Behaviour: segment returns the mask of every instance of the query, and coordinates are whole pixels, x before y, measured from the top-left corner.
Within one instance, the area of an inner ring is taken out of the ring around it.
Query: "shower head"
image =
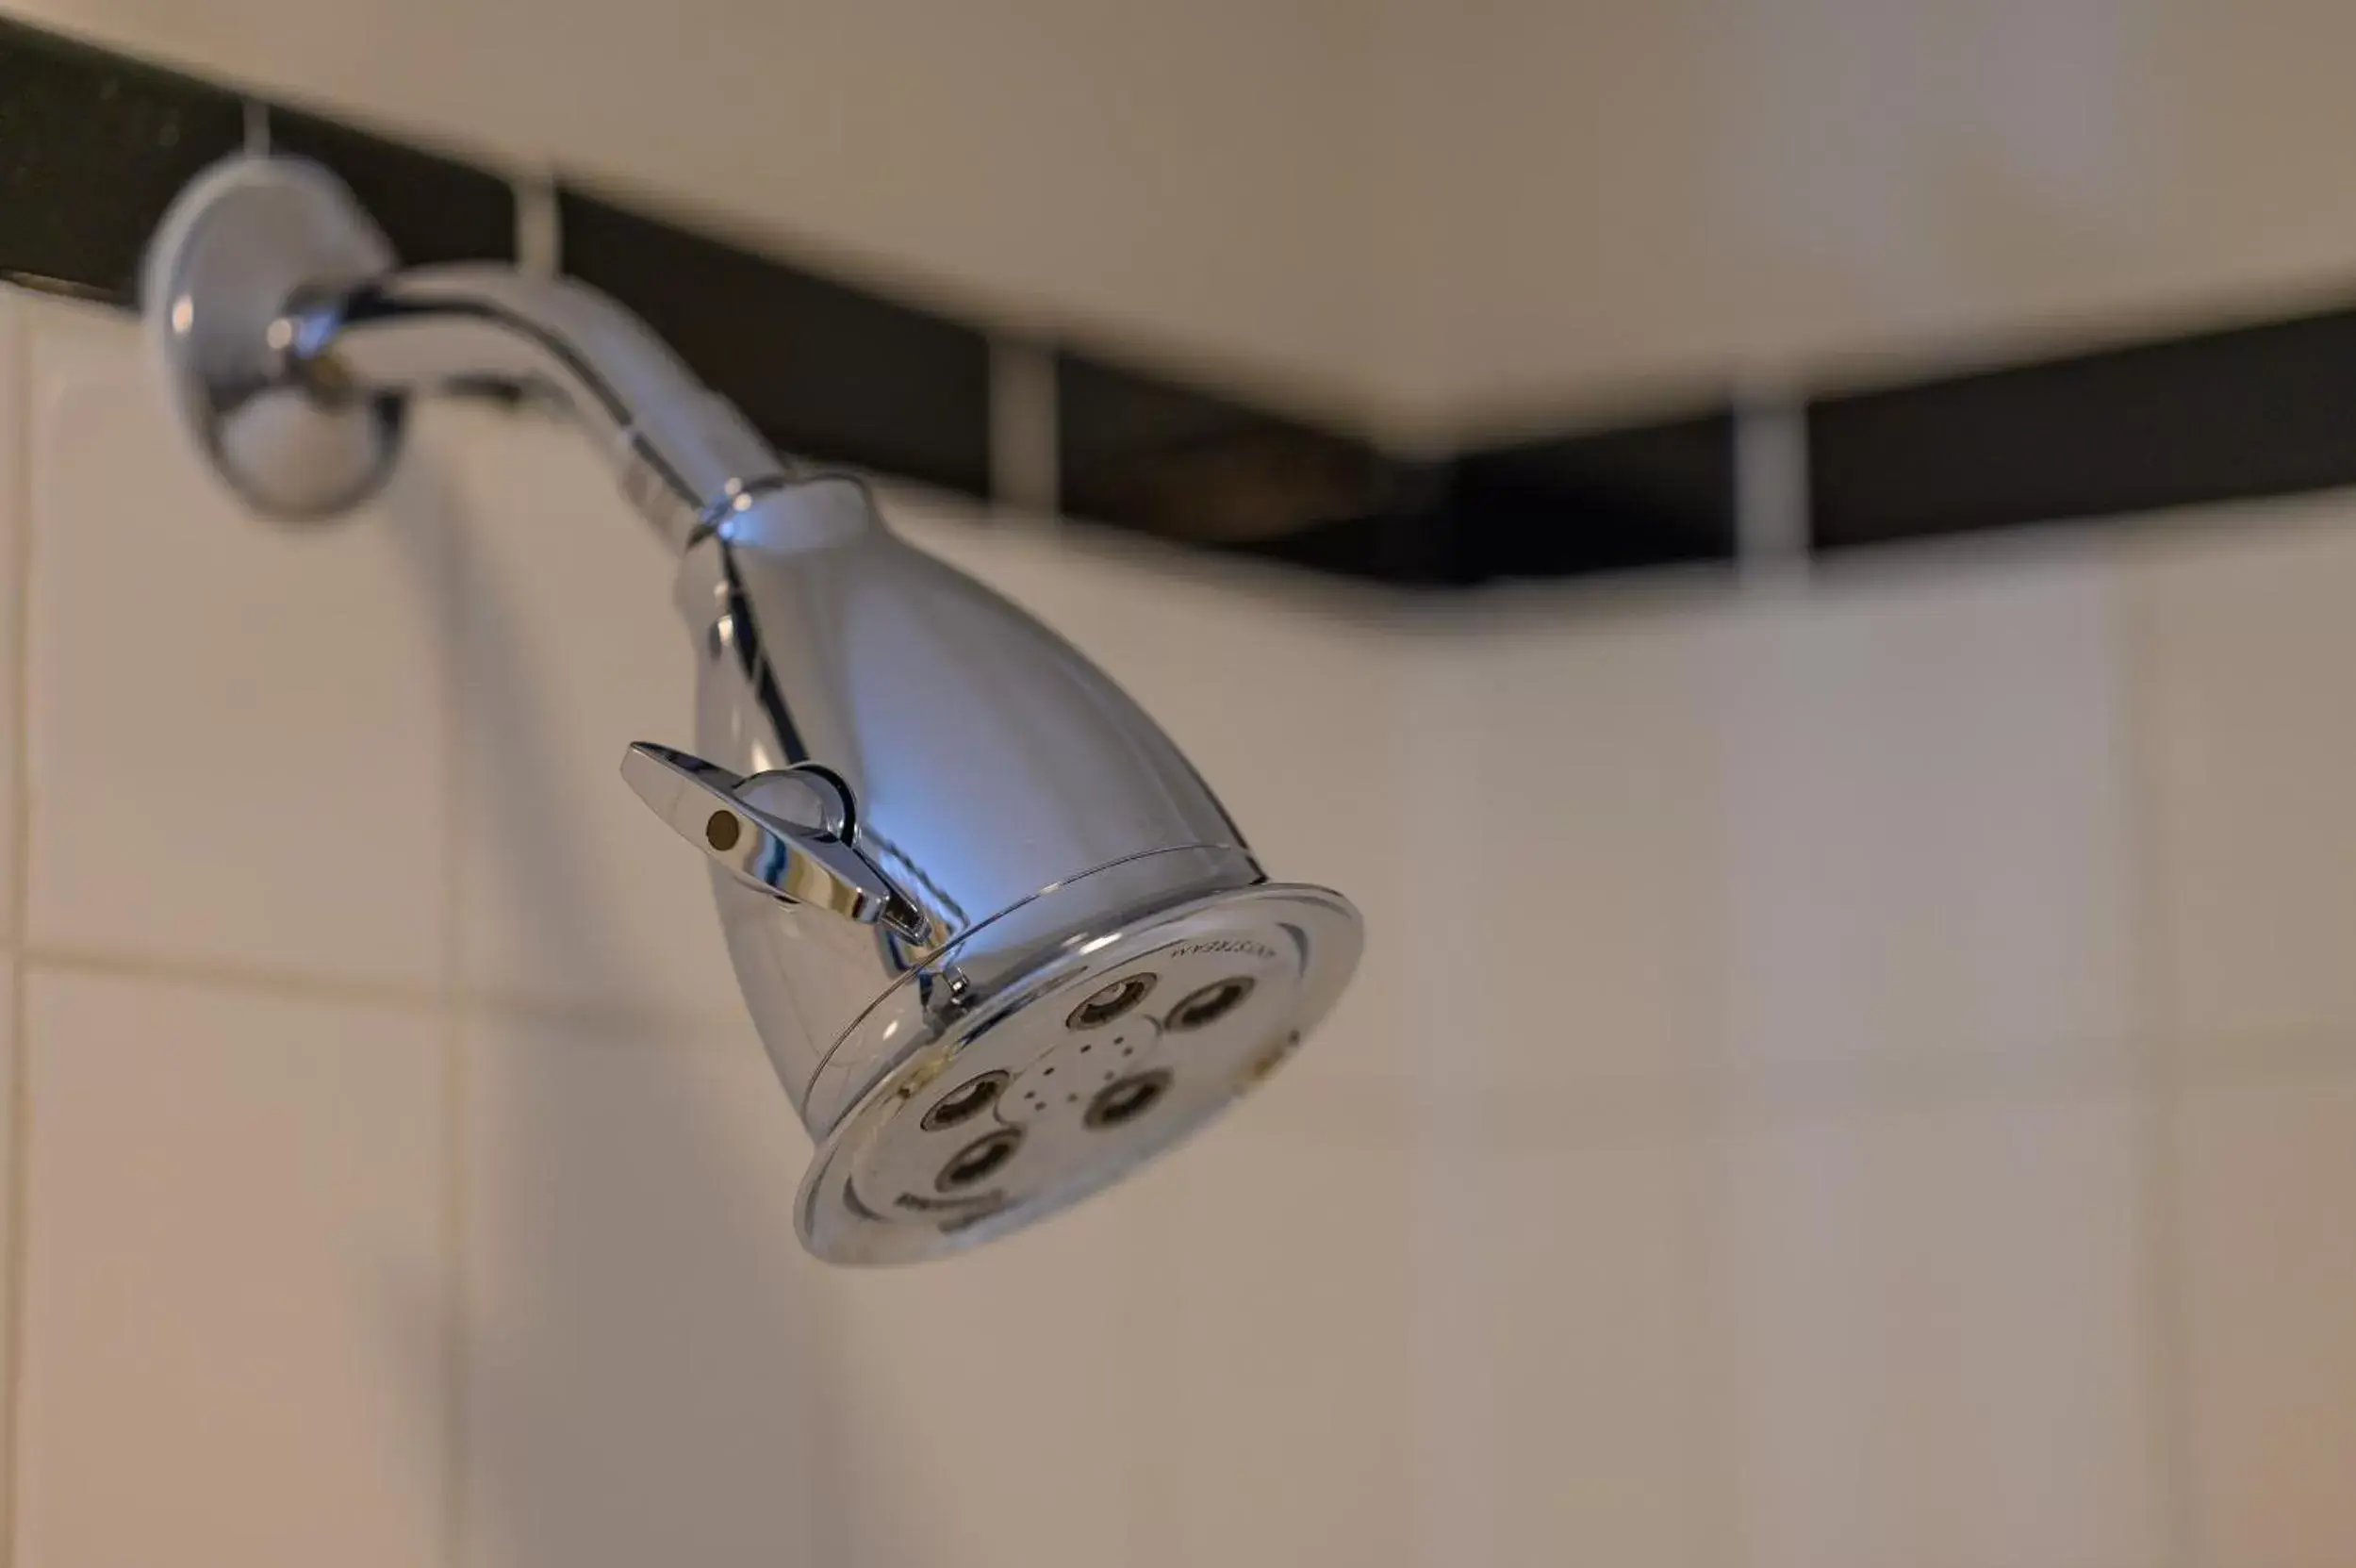
[[[580,284],[473,264],[402,271],[375,226],[331,174],[297,159],[242,158],[214,168],[181,194],[150,249],[142,299],[180,420],[223,480],[258,513],[303,520],[342,514],[379,486],[396,456],[408,401],[426,392],[502,386],[554,405],[587,427],[678,562],[674,596],[698,656],[693,751],[642,742],[625,752],[624,780],[705,861],[739,986],[780,1081],[818,1146],[796,1203],[803,1243],[830,1261],[874,1263],[931,1257],[1016,1230],[1113,1180],[1203,1123],[1281,1064],[1337,998],[1359,956],[1360,920],[1338,893],[1269,881],[1209,786],[1149,718],[1083,655],[1003,599],[892,535],[860,479],[788,465],[634,318]]]

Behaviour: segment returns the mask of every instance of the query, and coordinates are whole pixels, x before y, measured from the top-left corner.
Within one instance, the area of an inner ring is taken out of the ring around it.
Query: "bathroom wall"
[[[2356,1443],[2356,1247],[2342,1214],[2356,1151],[2356,868],[2344,850],[2356,734],[2331,702],[2356,563],[2342,496],[2147,527],[1840,561],[1812,579],[1681,577],[1409,602],[903,492],[901,526],[1041,610],[1166,718],[1281,874],[1344,886],[1371,922],[1364,978],[1302,1060],[1181,1156],[1043,1230],[949,1264],[879,1275],[816,1266],[792,1242],[787,1202],[808,1147],[741,1018],[695,867],[615,775],[626,740],[685,738],[687,667],[657,550],[566,434],[518,415],[435,409],[391,494],[344,528],[286,531],[239,516],[175,443],[132,327],[111,314],[0,294],[0,455],[8,744],[9,1560],[19,1568],[147,1561],[556,1568],[646,1563],[1490,1563],[2300,1567],[2356,1560],[2344,1460]]]
[[[2348,494],[1831,560],[1811,575],[1670,573],[1413,601],[899,490],[900,525],[1046,614],[1171,724],[1280,874],[1343,886],[1370,918],[1368,968],[1313,1049],[1184,1154],[1039,1231],[935,1269],[851,1275],[803,1259],[787,1211],[808,1146],[746,1030],[695,867],[618,784],[625,741],[685,738],[687,668],[660,555],[564,432],[486,410],[433,410],[395,491],[348,528],[288,532],[239,516],[176,446],[128,322],[0,290],[0,943],[6,1076],[7,1562],[461,1565],[1616,1562],[1722,1568],[2316,1568],[2356,1562],[2356,1254],[2339,1197],[2356,1179],[2356,859],[2345,849],[2356,733],[2332,705],[2356,575]],[[293,7],[276,0],[32,0],[17,12],[533,167],[549,158],[988,317],[1102,330],[1299,405],[1363,412],[1410,434],[1837,366],[2328,288],[2352,241],[2329,166],[2345,96],[2303,85],[2346,51],[2329,8],[994,8],[987,24],[935,8]]]
[[[737,234],[989,317],[1112,341],[1298,410],[1372,424],[1409,443],[1617,414],[1740,382],[1775,382],[2159,332],[2345,296],[2356,211],[2340,162],[2356,120],[2335,68],[2356,46],[2356,14],[2315,0],[2146,5],[2118,0],[1680,0],[1566,6],[1540,0],[1222,0],[1112,10],[1070,0],[1016,0],[981,8],[908,0],[845,8],[727,0],[11,0],[10,12],[140,54],[535,170],[555,162]]]
[[[228,83],[321,107],[531,173],[555,166],[813,264],[1012,325],[1134,344],[1309,410],[1357,418],[1368,395],[1356,363],[1363,330],[1359,25],[1343,0],[1197,0],[1186,6],[1108,8],[1076,0],[1001,0],[985,8],[910,0],[848,6],[754,0],[502,0],[494,6],[451,0],[9,0],[12,14]]]
[[[1561,5],[1540,0],[1391,0],[1363,52],[1376,88],[1366,123],[1383,190],[1414,197],[1374,204],[1376,378],[1406,421],[1485,432],[1587,408],[1606,413],[1735,379],[1771,386],[1847,365],[1855,374],[2171,331],[2347,297],[2356,238],[2356,196],[2341,169],[2356,118],[2336,69],[2356,47],[2356,12],[2307,0],[2214,5],[2102,0],[1674,0]]]

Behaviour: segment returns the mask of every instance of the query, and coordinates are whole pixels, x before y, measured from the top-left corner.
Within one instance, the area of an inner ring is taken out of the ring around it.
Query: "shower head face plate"
[[[958,1010],[859,1100],[821,1147],[802,1188],[799,1220],[804,1240],[819,1256],[848,1263],[905,1262],[938,1256],[1004,1234],[1051,1214],[1126,1174],[1207,1122],[1282,1065],[1330,1004],[1355,965],[1360,942],[1358,916],[1343,900],[1320,888],[1265,884],[1199,900],[1111,931],[1077,933],[1045,961]]]

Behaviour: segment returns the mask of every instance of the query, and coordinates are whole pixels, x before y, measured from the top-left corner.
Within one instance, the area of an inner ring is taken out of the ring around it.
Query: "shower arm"
[[[787,467],[735,408],[709,389],[650,328],[601,293],[569,279],[530,276],[496,264],[453,264],[404,271],[292,306],[268,328],[267,340],[282,358],[282,375],[321,400],[404,399],[417,393],[503,388],[554,404],[582,425],[612,464],[622,491],[671,546],[682,549],[702,529],[788,480]]]
[[[704,529],[789,482],[793,472],[737,410],[706,388],[658,336],[621,305],[582,283],[483,262],[404,268],[384,235],[331,173],[301,159],[242,158],[215,166],[184,191],[150,247],[140,288],[181,420],[222,476],[259,513],[310,521],[341,516],[382,486],[398,458],[409,404],[416,395],[504,388],[562,407],[601,446],[624,493],[670,546],[684,548]]]

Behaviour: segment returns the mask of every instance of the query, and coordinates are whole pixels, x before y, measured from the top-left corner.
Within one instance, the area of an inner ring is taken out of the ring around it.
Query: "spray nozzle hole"
[[[1243,1002],[1254,988],[1255,981],[1249,976],[1236,976],[1213,983],[1191,994],[1179,1001],[1167,1017],[1167,1027],[1173,1031],[1187,1031],[1202,1028],[1227,1015]]]
[[[920,1126],[928,1131],[957,1126],[972,1118],[995,1102],[1008,1082],[1009,1075],[1004,1071],[994,1071],[976,1078],[952,1090],[934,1104],[923,1116]]]
[[[1165,1095],[1170,1083],[1170,1074],[1158,1070],[1132,1076],[1111,1084],[1096,1093],[1084,1114],[1084,1125],[1094,1130],[1121,1126],[1145,1114]]]
[[[1130,1011],[1152,990],[1158,978],[1154,973],[1147,972],[1129,976],[1108,983],[1093,993],[1067,1015],[1067,1027],[1078,1030],[1097,1028]]]
[[[945,1165],[935,1180],[936,1188],[945,1192],[965,1187],[984,1180],[996,1172],[1013,1157],[1023,1139],[1020,1129],[1005,1128],[993,1132],[960,1150]]]

